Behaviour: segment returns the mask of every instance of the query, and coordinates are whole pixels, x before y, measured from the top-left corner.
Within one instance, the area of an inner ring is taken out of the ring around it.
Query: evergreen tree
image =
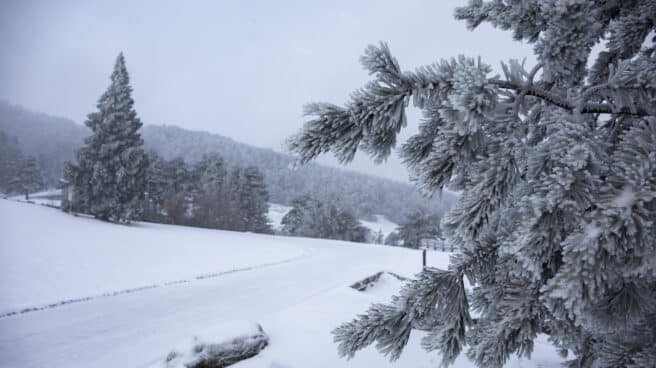
[[[281,220],[282,230],[283,234],[298,236],[311,236],[308,228],[303,226],[306,224],[311,223],[312,209],[314,207],[318,207],[319,205],[318,201],[314,200],[308,193],[292,200],[291,204],[292,207]]]
[[[340,354],[349,357],[375,341],[377,348],[394,359],[399,357],[414,326],[429,329],[422,342],[427,351],[439,350],[444,364],[452,363],[462,350],[479,367],[502,367],[512,354],[529,357],[537,334],[546,334],[564,354],[573,353],[569,367],[650,367],[656,362],[656,95],[655,2],[651,0],[568,1],[542,0],[510,1],[470,0],[468,5],[456,10],[456,17],[465,20],[472,29],[485,22],[513,33],[513,38],[534,44],[537,64],[527,71],[517,60],[502,65],[503,76],[493,76],[491,67],[481,60],[462,56],[410,71],[402,71],[386,45],[369,46],[361,62],[376,79],[353,94],[345,107],[328,104],[310,104],[306,112],[317,117],[307,122],[302,132],[289,142],[303,163],[331,150],[343,163],[352,160],[357,150],[363,150],[378,161],[387,157],[396,143],[399,131],[406,125],[405,106],[411,102],[425,114],[418,133],[400,148],[414,179],[428,192],[437,192],[448,186],[463,193],[442,224],[459,251],[447,271],[427,267],[388,304],[374,304],[366,313],[334,330]],[[590,52],[601,41],[606,41],[599,54]],[[464,276],[474,288],[469,293],[465,288]]]
[[[153,151],[148,153],[148,162],[146,192],[143,217],[145,220],[158,222],[163,221],[164,205],[169,189],[166,173],[167,169],[167,162],[155,152]]]
[[[8,193],[10,190],[10,182],[15,175],[21,158],[21,153],[18,146],[18,142],[15,138],[11,138],[3,132],[0,132],[0,192]]]
[[[368,229],[361,225],[351,210],[339,207],[333,200],[327,204],[313,198],[308,195],[304,195],[297,198],[292,201],[293,208],[285,215],[281,221],[283,233],[287,235],[361,242],[366,242],[370,235]]]
[[[239,202],[237,203],[245,231],[249,231],[261,233],[273,233],[267,217],[269,205],[269,195],[266,187],[264,175],[257,167],[252,166],[244,169],[243,174],[243,181],[240,190]]]
[[[432,214],[422,210],[418,210],[408,215],[396,230],[398,236],[399,244],[405,247],[414,248],[419,248],[423,239],[432,239],[436,240],[441,234],[440,225],[440,216],[436,214]]]
[[[384,244],[387,245],[394,246],[398,246],[402,245],[402,242],[397,231],[392,231],[394,232],[389,233],[385,239]]]
[[[134,102],[131,96],[132,91],[122,52],[117,58],[111,77],[111,84],[96,104],[98,111],[89,114],[85,123],[93,132],[85,141],[85,146],[77,152],[77,163],[70,163],[66,171],[67,179],[73,186],[73,201],[72,206],[74,210],[89,213],[100,219],[124,222],[129,222],[140,217],[146,184],[147,157],[142,147],[143,141],[138,131],[142,125],[133,107]]]
[[[222,157],[215,153],[210,153],[204,155],[200,162],[195,165],[193,177],[194,189],[194,215],[196,223],[204,227],[219,228],[225,228],[227,215],[226,211],[228,207],[227,182],[227,172]]]
[[[226,229],[237,231],[245,231],[245,221],[243,211],[239,204],[242,200],[243,194],[242,190],[243,186],[243,168],[236,166],[230,172],[228,176],[228,202],[226,208],[227,215],[226,222]]]
[[[15,161],[15,165],[12,177],[9,182],[10,191],[24,194],[27,201],[29,198],[29,193],[37,191],[43,187],[43,179],[41,170],[37,161],[34,157],[27,157],[25,158],[19,158]]]

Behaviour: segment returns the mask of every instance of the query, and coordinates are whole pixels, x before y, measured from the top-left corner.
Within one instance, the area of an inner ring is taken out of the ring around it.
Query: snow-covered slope
[[[279,231],[283,228],[281,223],[283,218],[293,207],[273,203],[269,203],[269,210],[267,216],[271,225],[275,231]]]
[[[368,228],[374,233],[378,232],[378,231],[382,232],[383,236],[386,237],[390,233],[394,231],[398,226],[397,224],[389,220],[383,215],[375,215],[377,221],[371,221],[359,220],[363,225]]]
[[[66,304],[38,311],[0,317],[0,367],[162,367],[166,355],[180,342],[212,327],[239,320],[259,322],[270,337],[270,345],[256,357],[240,363],[234,367],[331,367],[436,367],[439,357],[419,349],[419,334],[413,334],[410,344],[398,363],[390,363],[373,349],[367,349],[350,361],[338,358],[330,331],[340,323],[351,319],[373,302],[384,301],[394,287],[392,279],[368,292],[357,292],[347,285],[381,270],[389,270],[408,277],[420,270],[421,253],[408,249],[303,238],[291,238],[148,224],[116,225],[68,215],[47,207],[0,200],[0,296],[5,308],[35,304],[119,288],[133,288],[155,282],[158,287]],[[509,367],[551,367],[559,360],[557,354],[540,339],[533,354],[535,361],[513,360]],[[429,264],[446,268],[448,255],[437,252],[429,254]],[[455,367],[472,367],[463,358]],[[194,278],[207,273],[215,273],[209,278]],[[167,283],[181,278],[189,282]],[[217,273],[231,269],[240,269],[235,272]]]
[[[47,304],[140,288],[167,284],[294,259],[302,256],[307,251],[280,238],[261,235],[146,223],[118,225],[87,218],[67,215],[58,210],[24,203],[0,200],[1,243],[0,248],[0,287],[2,294],[0,301],[0,315],[25,308],[40,307]]]

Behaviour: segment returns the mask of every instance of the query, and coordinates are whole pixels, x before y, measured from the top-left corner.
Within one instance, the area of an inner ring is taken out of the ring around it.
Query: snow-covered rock
[[[268,337],[259,324],[250,322],[235,322],[228,324],[219,325],[195,335],[191,339],[187,340],[168,354],[164,362],[164,368],[222,368],[256,355],[268,345]]]

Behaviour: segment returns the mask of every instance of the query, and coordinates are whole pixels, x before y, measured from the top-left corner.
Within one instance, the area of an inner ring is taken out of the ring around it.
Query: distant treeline
[[[192,165],[187,163],[181,158],[170,160],[162,159],[155,151],[148,154],[147,183],[142,218],[148,221],[241,231],[249,231],[261,233],[273,233],[267,217],[269,196],[262,172],[256,166],[244,167],[236,166],[229,170],[221,156],[216,153],[208,153],[198,162]]]
[[[256,166],[264,175],[271,202],[288,205],[300,194],[306,193],[323,202],[337,200],[341,206],[350,206],[358,218],[371,218],[375,214],[381,214],[398,224],[408,214],[419,208],[442,212],[451,205],[455,197],[446,192],[441,198],[426,199],[411,185],[381,178],[314,164],[310,164],[294,170],[289,168],[294,159],[290,156],[267,149],[253,147],[216,134],[191,131],[172,126],[161,126],[147,125],[140,129],[147,150],[156,152],[166,160],[182,159],[190,165],[198,163],[207,152],[215,152],[222,156],[228,171],[237,166],[241,167]],[[65,161],[73,159],[75,150],[82,146],[84,137],[90,134],[89,129],[68,119],[54,117],[35,112],[0,101],[0,130],[10,139],[14,139],[24,154],[35,157],[42,171],[45,184],[49,187],[56,186],[63,172]]]

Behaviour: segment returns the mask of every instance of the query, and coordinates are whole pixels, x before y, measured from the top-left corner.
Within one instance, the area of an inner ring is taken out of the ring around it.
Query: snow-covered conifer
[[[15,162],[14,160],[13,174],[9,181],[9,185],[10,191],[20,193],[25,195],[25,199],[29,200],[29,193],[37,191],[43,187],[43,178],[40,166],[36,159],[30,156],[31,157],[26,157],[18,158]]]
[[[199,225],[207,227],[218,228],[224,228],[226,221],[228,205],[228,196],[226,184],[227,178],[227,171],[222,157],[216,153],[208,153],[203,156],[201,160],[194,167],[193,183],[194,189],[194,217]]]
[[[125,222],[137,219],[141,216],[142,202],[146,188],[146,171],[148,164],[147,157],[143,149],[143,141],[139,133],[142,124],[136,113],[124,57],[122,53],[117,57],[111,77],[111,84],[96,104],[98,111],[89,114],[85,123],[93,132],[85,141],[85,146],[77,152],[77,163],[70,163],[66,171],[67,180],[73,185],[74,194],[72,206],[74,210],[89,213],[100,219]]]
[[[241,188],[240,202],[237,204],[240,209],[244,223],[245,230],[260,233],[272,233],[272,229],[268,221],[267,215],[269,206],[269,196],[265,182],[264,174],[256,167],[251,166],[245,168],[243,172],[243,184]]]
[[[385,159],[396,145],[398,132],[406,125],[405,107],[411,102],[424,113],[418,133],[403,144],[400,151],[416,182],[428,192],[440,191],[448,186],[462,192],[457,204],[443,220],[443,228],[459,250],[448,270],[427,268],[389,304],[372,306],[368,312],[334,330],[340,353],[348,357],[372,343],[393,359],[399,356],[413,327],[429,330],[422,343],[428,351],[439,350],[444,364],[452,363],[462,351],[479,367],[502,367],[512,354],[529,357],[537,334],[545,334],[566,355],[571,352],[570,367],[648,367],[656,362],[656,167],[656,50],[654,46],[656,2],[649,0],[621,1],[494,1],[470,0],[467,6],[456,9],[456,18],[465,20],[472,29],[484,22],[512,32],[514,38],[533,44],[537,63],[528,70],[515,60],[502,65],[501,77],[479,58],[458,57],[404,72],[385,44],[368,47],[361,61],[375,79],[353,94],[345,107],[322,103],[307,105],[306,113],[315,116],[289,144],[304,163],[328,151],[344,162],[351,161],[359,149],[379,160]],[[601,43],[602,52],[593,54],[593,47]],[[474,286],[466,291],[464,277]]]
[[[337,205],[335,200],[324,203],[306,194],[296,198],[292,202],[292,208],[283,218],[281,222],[283,233],[294,236],[298,236],[329,239],[344,240],[358,242],[366,242],[370,236],[369,230],[360,224],[351,210]]]
[[[440,224],[440,216],[436,214],[430,213],[424,210],[418,210],[409,214],[399,226],[396,231],[399,239],[397,241],[405,247],[414,248],[419,248],[422,244],[422,240],[427,239],[435,240],[441,235]]]

